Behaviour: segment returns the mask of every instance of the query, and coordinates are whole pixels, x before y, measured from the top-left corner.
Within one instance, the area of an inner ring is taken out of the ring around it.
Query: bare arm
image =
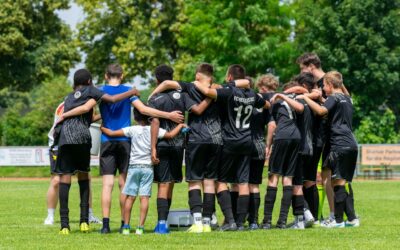
[[[134,88],[126,92],[119,94],[115,95],[111,95],[105,94],[101,97],[101,100],[106,102],[115,103],[130,97],[136,95],[134,96],[139,96],[140,94],[138,90]]]
[[[120,137],[125,136],[125,135],[122,129],[117,130],[113,130],[106,128],[102,126],[101,125],[100,129],[102,132],[103,133],[108,136],[113,137]]]
[[[281,99],[285,101],[298,113],[302,113],[304,110],[304,105],[297,101],[290,98],[285,95],[280,94],[276,94],[272,97],[271,101],[274,102],[275,100],[280,98]]]
[[[158,118],[153,118],[151,124],[151,159],[153,164],[155,165],[159,164],[159,160],[157,156],[157,152],[156,147],[158,139],[159,127],[160,123]]]
[[[203,101],[198,104],[193,106],[190,111],[195,114],[197,115],[201,115],[208,107],[211,103],[212,101],[213,100],[209,98],[205,98]]]
[[[307,96],[303,95],[301,95],[296,98],[300,99],[304,99],[308,105],[314,112],[316,114],[320,116],[325,116],[328,112],[328,111],[325,107],[321,106],[317,103],[312,100]]]
[[[292,87],[284,91],[284,93],[288,94],[291,93],[300,94],[309,93],[309,92],[306,88],[299,86],[295,86],[293,87]]]
[[[154,95],[158,93],[160,93],[166,90],[173,89],[177,90],[180,89],[180,86],[178,82],[176,81],[170,80],[166,80],[164,81],[156,87],[150,95],[148,99],[149,99]]]
[[[180,111],[166,112],[155,109],[147,106],[143,104],[140,100],[137,100],[132,103],[134,107],[138,109],[141,113],[146,115],[149,116],[162,118],[170,120],[176,123],[181,123],[184,121],[184,117]]]
[[[165,133],[164,137],[162,138],[166,139],[170,139],[176,137],[180,132],[182,128],[187,127],[187,125],[185,124],[180,124],[173,129]]]
[[[268,123],[267,135],[266,140],[266,159],[270,158],[269,157],[271,152],[271,148],[273,140],[273,136],[276,128],[276,124],[275,121],[272,121]]]
[[[250,81],[247,79],[240,79],[233,81],[235,82],[235,86],[239,88],[245,88],[249,89],[250,87]]]
[[[311,93],[305,93],[304,95],[308,96],[309,98],[313,100],[317,100],[322,96],[322,92],[321,91],[317,89],[313,89]]]
[[[204,86],[198,82],[194,82],[195,85],[198,90],[203,94],[213,99],[217,99],[217,93],[216,89],[211,88]]]
[[[101,119],[101,115],[99,114],[94,114],[92,118],[92,123],[100,120]]]
[[[93,109],[96,104],[96,100],[94,99],[90,99],[84,104],[73,109],[63,113],[59,118],[57,122],[58,123],[67,118],[68,118],[81,115],[89,112]]]

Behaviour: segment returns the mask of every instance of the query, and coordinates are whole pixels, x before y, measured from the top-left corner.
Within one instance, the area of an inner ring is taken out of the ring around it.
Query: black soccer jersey
[[[223,112],[221,113],[222,119],[222,128],[224,147],[227,151],[242,153],[250,153],[252,146],[250,124],[254,108],[260,108],[265,106],[265,101],[251,89],[241,89],[228,85],[223,88],[217,90],[217,100]]]
[[[150,107],[163,111],[168,112],[176,111],[180,111],[183,113],[188,110],[190,110],[192,106],[196,104],[188,95],[189,94],[174,90],[164,91],[166,92],[159,93],[151,97],[148,103]],[[167,146],[182,147],[184,141],[184,137],[181,133],[176,137],[168,140],[164,139],[159,140],[157,145],[165,147]],[[170,120],[164,119],[160,119],[160,127],[168,131],[170,131],[178,125]]]
[[[357,143],[355,138],[352,132],[352,124],[353,108],[352,101],[350,97],[340,93],[336,93],[328,97],[324,105],[328,111],[328,122],[330,129],[330,144],[332,149],[337,149],[345,147],[353,148],[357,148]]]
[[[303,113],[297,115],[297,125],[299,129],[301,136],[301,140],[299,152],[303,155],[313,155],[313,125],[314,119],[315,119],[312,111],[308,105],[304,100],[298,100],[304,105],[304,109]]]
[[[275,122],[277,126],[275,132],[274,140],[287,139],[301,139],[301,135],[296,123],[296,111],[292,109],[288,103],[282,100],[278,100],[272,107],[272,117]],[[292,97],[294,95],[289,95]]]
[[[188,142],[191,143],[201,144],[208,143],[222,145],[222,140],[221,121],[219,115],[219,110],[216,103],[212,102],[208,107],[201,115],[196,115],[192,113],[189,113],[188,124],[191,129],[188,135]],[[206,98],[202,93],[198,91],[193,83],[179,82],[179,84],[181,87],[182,91],[187,92],[190,98],[198,104]]]
[[[93,110],[81,115],[65,119],[62,124],[61,132],[59,140],[59,146],[66,144],[91,144],[91,138],[90,134],[89,129],[92,120]],[[64,112],[66,112],[85,104],[90,99],[100,100],[105,93],[93,86],[83,86],[68,95],[65,100],[64,105]]]

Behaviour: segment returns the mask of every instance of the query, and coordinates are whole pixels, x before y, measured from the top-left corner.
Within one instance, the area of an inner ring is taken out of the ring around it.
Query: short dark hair
[[[308,53],[305,53],[299,57],[297,58],[296,63],[298,64],[302,64],[306,66],[308,66],[311,64],[318,68],[321,68],[321,61],[317,54],[313,53],[312,53],[306,52]]]
[[[155,76],[159,83],[160,83],[166,80],[171,80],[173,79],[173,75],[174,71],[173,70],[170,66],[164,64],[156,67],[155,72]]]
[[[232,64],[234,65],[230,65],[228,69],[228,74],[232,75],[232,76],[234,80],[239,79],[244,79],[246,75],[246,73],[245,69],[242,65],[238,64]]]
[[[122,68],[119,64],[115,63],[116,64],[111,64],[107,66],[106,71],[106,75],[110,78],[121,78],[123,73],[123,69]]]
[[[312,73],[306,72],[308,73],[302,73],[294,77],[294,81],[298,82],[301,85],[306,85],[308,89],[309,90],[313,89],[316,83],[314,80],[314,77]]]
[[[74,74],[74,81],[73,88],[76,89],[76,87],[81,86],[87,85],[91,85],[92,77],[91,73],[86,69],[78,69]]]
[[[136,108],[134,108],[133,112],[135,121],[138,122],[143,122],[148,125],[149,124],[150,124],[149,120],[149,116],[143,114]]]
[[[196,73],[201,73],[209,77],[212,77],[214,72],[214,69],[212,65],[208,63],[203,63],[199,64],[196,68]]]

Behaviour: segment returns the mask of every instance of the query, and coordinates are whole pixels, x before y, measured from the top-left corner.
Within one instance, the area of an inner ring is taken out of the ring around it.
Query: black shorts
[[[303,185],[303,183],[305,180],[305,174],[310,171],[311,167],[310,167],[313,160],[313,157],[310,155],[305,155],[299,154],[297,161],[297,164],[294,177],[293,180],[293,185]],[[316,179],[316,168],[315,171],[314,175],[315,175],[314,179]],[[308,174],[311,175],[313,174]]]
[[[62,146],[58,148],[58,154],[56,162],[56,166],[55,173],[60,174],[74,174],[77,172],[83,172],[87,173],[90,172],[90,152],[91,144],[68,144]]]
[[[348,182],[351,182],[353,178],[356,166],[358,151],[358,149],[346,148],[348,149],[332,150],[329,154],[327,159],[326,159],[324,167],[331,169],[332,173],[332,179],[344,179]]]
[[[305,165],[304,168],[303,177],[304,181],[311,181],[315,182],[318,169],[318,167],[322,152],[323,148],[321,147],[313,147],[313,154],[311,159],[309,165]]]
[[[221,157],[221,162],[218,169],[218,182],[229,183],[244,184],[249,182],[250,163],[251,159],[251,153],[246,154],[234,153],[228,150],[223,146]]]
[[[262,182],[262,177],[263,171],[265,164],[265,159],[260,160],[258,159],[253,159],[255,158],[251,159],[250,167],[249,180],[249,184],[261,184]]]
[[[101,142],[100,157],[100,175],[116,175],[118,169],[119,174],[126,173],[129,165],[129,161],[131,144],[129,141],[107,141],[102,143]]]
[[[160,161],[159,165],[154,166],[154,181],[160,183],[166,183],[173,182],[177,183],[182,182],[183,177],[182,176],[183,149],[182,147],[157,147],[157,155]]]
[[[191,143],[186,146],[185,156],[186,174],[186,181],[201,181],[206,179],[217,180],[217,170],[221,154],[222,146],[215,144],[193,144]]]
[[[299,149],[300,147],[300,139],[282,139],[280,140],[275,140],[272,146],[272,150],[271,155],[269,161],[269,175],[274,174],[287,177],[293,177],[294,175],[297,163]]]
[[[49,151],[49,155],[50,169],[50,173],[52,174],[56,174],[56,163],[58,151],[59,150],[55,148],[51,149],[50,147]]]

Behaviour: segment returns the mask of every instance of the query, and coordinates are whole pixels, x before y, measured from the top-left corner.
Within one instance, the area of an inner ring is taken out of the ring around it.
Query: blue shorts
[[[153,169],[152,165],[129,165],[128,171],[124,189],[123,190],[123,194],[130,196],[146,196],[151,197],[151,192],[154,174],[153,173]]]

